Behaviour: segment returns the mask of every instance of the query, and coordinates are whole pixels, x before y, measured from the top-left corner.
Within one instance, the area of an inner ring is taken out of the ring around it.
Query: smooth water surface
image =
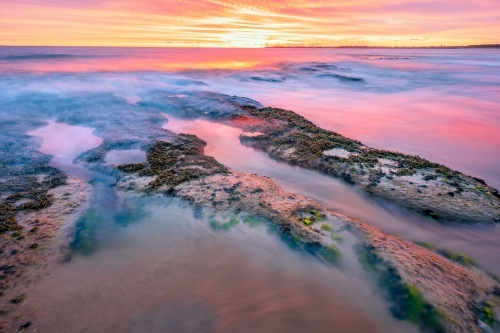
[[[285,189],[311,198],[332,209],[410,240],[431,242],[440,247],[467,253],[485,268],[500,275],[500,226],[443,226],[374,199],[337,180],[309,171],[279,163],[239,143],[239,129],[202,120],[180,121],[168,115],[171,106],[149,103],[160,95],[180,99],[188,96],[194,107],[205,107],[204,91],[248,97],[266,105],[294,110],[321,126],[362,141],[369,146],[415,154],[486,180],[490,184],[500,189],[500,50],[284,49],[261,49],[257,50],[0,47],[0,138],[29,151],[23,158],[51,158],[50,164],[82,179],[94,179],[95,200],[87,215],[88,233],[77,234],[72,243],[73,259],[41,280],[30,293],[23,310],[39,332],[262,332],[411,332],[415,327],[394,320],[376,287],[361,269],[329,266],[309,255],[293,252],[262,227],[253,230],[242,224],[224,234],[211,229],[205,215],[194,217],[192,209],[165,198],[129,198],[116,193],[112,178],[73,163],[80,153],[106,142],[119,146],[106,154],[106,164],[143,162],[145,157],[140,140],[167,139],[169,134],[161,128],[169,117],[168,130],[193,133],[207,141],[206,153],[235,170],[269,176]],[[92,235],[83,243],[80,235]],[[97,224],[89,223],[96,213]],[[39,152],[52,155],[39,157]]]
[[[359,140],[370,146],[418,155],[483,179],[500,189],[500,61],[500,51],[493,49],[458,49],[452,50],[408,49],[197,49],[113,48],[29,47],[1,47],[0,52],[0,100],[32,93],[45,93],[66,96],[81,92],[110,92],[133,104],[139,101],[149,92],[163,89],[183,91],[190,90],[206,90],[252,98],[264,104],[294,110],[321,126]],[[364,81],[353,81],[349,78],[360,78]]]
[[[119,213],[122,204],[140,206],[143,216],[124,225],[120,219],[102,221],[95,231],[97,249],[91,255],[83,256],[76,253],[71,262],[58,269],[40,283],[26,302],[24,311],[36,324],[37,332],[156,332],[160,333],[205,332],[384,332],[417,331],[408,324],[393,319],[384,301],[374,293],[373,287],[362,272],[347,271],[326,265],[314,257],[292,251],[262,226],[252,229],[242,223],[227,232],[214,231],[206,218],[194,218],[192,208],[164,198],[148,198],[120,197],[116,209]]]
[[[229,231],[218,231],[211,228],[210,219],[213,214],[209,210],[199,211],[178,200],[162,196],[144,197],[116,192],[113,177],[89,171],[94,177],[93,183],[94,201],[77,223],[75,238],[71,244],[73,252],[70,261],[53,270],[31,290],[23,308],[23,318],[30,318],[36,331],[45,332],[192,332],[332,332],[400,332],[416,332],[416,328],[407,323],[394,319],[377,285],[354,258],[346,256],[338,266],[328,264],[309,254],[291,250],[276,234],[270,233],[265,224],[251,227],[241,222]],[[98,142],[93,142],[93,129],[54,123],[50,120],[48,125],[30,133],[44,139],[40,149],[52,154],[52,165],[56,161],[72,175],[78,177],[80,173],[66,166],[85,148],[94,148]],[[141,150],[118,150],[107,154],[106,163],[143,158]],[[54,127],[63,132],[81,133],[72,140],[66,140],[59,146],[51,139]],[[222,213],[217,218],[224,219],[229,214]],[[20,325],[13,324],[12,332]]]
[[[292,166],[273,160],[264,153],[240,144],[238,136],[243,131],[238,128],[201,119],[193,120],[183,120],[167,115],[169,121],[163,127],[177,133],[195,134],[207,142],[205,153],[214,157],[222,163],[237,171],[248,173],[253,173],[269,177],[276,181],[282,188],[288,191],[301,194],[318,202],[329,209],[351,217],[408,240],[418,242],[427,242],[440,248],[458,251],[472,257],[486,270],[500,276],[500,225],[491,226],[462,226],[441,224],[432,219],[419,216],[367,195],[362,191],[337,179],[308,170]]]

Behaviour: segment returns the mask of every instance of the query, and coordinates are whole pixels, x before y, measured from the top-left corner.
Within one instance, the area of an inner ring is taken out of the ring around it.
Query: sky
[[[445,46],[500,43],[500,0],[315,0],[311,1],[295,0],[270,1],[264,0],[69,0],[0,0],[0,45],[116,46],[227,47],[258,47],[282,45],[295,46],[339,46],[343,45],[390,46]]]

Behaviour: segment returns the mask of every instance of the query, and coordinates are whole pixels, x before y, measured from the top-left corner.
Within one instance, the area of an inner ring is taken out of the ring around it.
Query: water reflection
[[[146,161],[146,153],[138,149],[131,149],[129,150],[115,150],[109,151],[106,155],[106,160],[105,158],[106,163],[118,165],[123,164],[141,163]]]
[[[376,148],[397,150],[409,154],[415,154],[483,179],[495,187],[500,188],[500,175],[498,165],[500,161],[500,119],[497,111],[500,104],[500,71],[498,50],[403,50],[381,49],[206,49],[202,51],[196,49],[114,48],[28,48],[0,47],[0,97],[7,99],[24,94],[45,92],[62,96],[79,92],[111,92],[134,105],[150,92],[165,90],[177,93],[205,90],[253,98],[263,104],[294,110],[324,128],[332,129]],[[346,84],[337,78],[341,76],[362,78],[365,84]]]
[[[89,149],[97,147],[102,143],[102,139],[92,134],[95,129],[81,126],[73,126],[62,123],[58,123],[54,120],[49,120],[46,126],[28,133],[29,135],[36,136],[43,138],[43,142],[38,151],[46,154],[53,155],[49,165],[59,169],[79,178],[86,179],[91,179],[91,174],[81,166],[73,163],[74,159],[83,152]]]
[[[416,328],[407,323],[395,320],[390,313],[388,304],[375,292],[376,287],[355,258],[346,257],[341,269],[327,265],[311,255],[292,251],[274,234],[269,233],[263,224],[235,223],[228,229],[213,228],[211,214],[193,208],[174,199],[161,196],[147,197],[130,196],[116,191],[113,177],[93,173],[94,202],[76,224],[75,237],[71,244],[73,254],[69,263],[50,272],[50,276],[40,281],[24,304],[23,315],[32,320],[34,329],[44,332],[78,332],[275,332],[361,332],[416,332]],[[65,168],[75,155],[81,152],[82,143],[89,139],[91,131],[83,131],[79,137],[61,144],[51,141],[51,130],[55,123],[51,122],[48,126],[37,131],[55,161],[62,161]],[[124,151],[125,155],[118,154],[117,158],[135,156],[136,152]],[[64,124],[60,129],[81,131]]]
[[[183,120],[167,115],[169,122],[163,127],[177,133],[187,133],[197,135],[208,143],[205,153],[216,158],[220,162],[240,172],[253,173],[270,177],[274,180],[284,189],[291,192],[298,193],[315,200],[331,210],[341,213],[377,227],[383,230],[412,241],[428,242],[442,248],[458,251],[466,254],[477,260],[485,269],[500,276],[500,257],[496,254],[500,253],[500,226],[461,226],[443,225],[408,212],[368,196],[355,188],[336,179],[311,171],[287,165],[271,159],[265,154],[240,144],[238,136],[242,131],[237,128],[201,119],[191,120]]]
[[[75,255],[70,263],[51,273],[50,279],[44,279],[26,301],[24,312],[32,318],[37,330],[44,332],[66,332],[69,326],[72,332],[308,332],[417,332],[410,324],[393,320],[385,302],[372,293],[373,286],[362,273],[346,272],[326,265],[305,254],[293,252],[275,236],[269,234],[264,227],[251,228],[242,223],[225,232],[212,230],[206,218],[194,218],[192,209],[163,197],[136,198],[121,196],[119,202],[135,202],[147,211],[147,215],[124,227],[118,223],[102,220],[95,233],[98,249],[90,258]]]

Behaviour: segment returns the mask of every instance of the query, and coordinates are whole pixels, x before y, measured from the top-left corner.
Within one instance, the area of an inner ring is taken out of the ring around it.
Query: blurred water
[[[222,332],[336,332],[341,333],[368,332],[417,332],[410,324],[393,319],[385,301],[373,292],[374,286],[363,274],[326,265],[310,255],[293,252],[275,236],[268,233],[263,225],[253,229],[241,223],[227,232],[211,230],[207,218],[194,218],[192,208],[166,198],[118,196],[113,220],[104,206],[97,210],[104,216],[94,231],[98,249],[89,256],[75,255],[71,261],[40,282],[35,290],[30,292],[23,307],[23,316],[33,321],[36,332],[170,332],[175,333]],[[134,221],[124,224],[117,213],[126,205],[140,207],[142,213]]]
[[[45,93],[63,96],[84,92],[110,92],[132,104],[136,103],[151,92],[165,90],[181,93],[187,91],[212,91],[253,98],[263,104],[294,110],[321,126],[360,140],[367,145],[419,155],[483,179],[496,188],[500,188],[500,62],[500,50],[484,49],[428,50],[424,49],[395,50],[391,49],[176,49],[130,48],[0,47],[0,100],[7,100],[31,93]],[[364,81],[353,81],[349,78],[360,78]]]
[[[457,251],[473,258],[486,270],[500,276],[500,225],[488,226],[462,226],[441,224],[430,218],[426,218],[369,196],[362,191],[337,179],[308,170],[278,162],[270,158],[264,153],[240,144],[238,137],[242,130],[237,128],[201,119],[191,120],[183,120],[166,115],[169,121],[163,127],[177,133],[195,134],[207,142],[205,153],[216,158],[220,162],[240,172],[253,173],[270,177],[274,180],[284,189],[294,193],[298,193],[315,200],[327,208],[366,223],[410,241],[431,243],[439,248]]]
[[[22,163],[30,163],[40,152],[53,155],[50,164],[83,179],[89,179],[89,171],[72,163],[78,154],[103,142],[119,142],[124,147],[107,156],[107,163],[144,160],[144,153],[139,151],[141,140],[169,137],[161,128],[166,120],[162,113],[173,107],[146,103],[161,94],[179,99],[189,97],[194,107],[220,109],[228,105],[209,104],[201,92],[208,91],[252,98],[263,104],[294,110],[321,126],[360,140],[367,145],[419,155],[483,179],[500,189],[500,50],[290,49],[164,49],[20,47],[0,47],[0,147],[14,156],[23,150]],[[122,211],[124,200],[114,190],[110,179],[105,178],[95,185],[96,201],[93,206],[104,215],[96,230],[97,251],[90,257],[75,257],[73,261],[43,280],[28,300],[26,311],[34,316],[43,331],[152,331],[204,331],[230,332],[261,331],[271,327],[273,331],[314,331],[357,332],[361,331],[408,332],[411,328],[391,319],[386,304],[371,292],[370,282],[362,275],[333,268],[291,252],[266,232],[237,228],[223,235],[209,229],[207,221],[192,218],[189,210],[176,204],[137,202],[151,214],[132,223],[115,223],[114,216]],[[311,197],[327,207],[411,240],[425,241],[469,254],[490,270],[500,274],[500,232],[498,227],[468,227],[442,226],[377,201],[334,179],[309,171],[282,164],[239,144],[237,129],[201,120],[183,122],[172,119],[166,127],[176,131],[192,131],[209,142],[206,152],[236,170],[269,175],[285,189]]]

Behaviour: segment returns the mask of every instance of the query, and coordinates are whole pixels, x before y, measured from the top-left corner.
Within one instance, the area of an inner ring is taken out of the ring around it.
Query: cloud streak
[[[250,0],[232,0],[228,1],[210,0],[107,0],[64,1],[60,0],[3,0],[0,5],[0,45],[98,45],[121,46],[212,46],[259,47],[267,45],[353,45],[362,44],[374,46],[381,45],[402,46],[479,44],[500,42],[500,3],[496,0],[481,0],[465,3],[452,0],[363,0],[313,1],[291,0],[280,1]]]

